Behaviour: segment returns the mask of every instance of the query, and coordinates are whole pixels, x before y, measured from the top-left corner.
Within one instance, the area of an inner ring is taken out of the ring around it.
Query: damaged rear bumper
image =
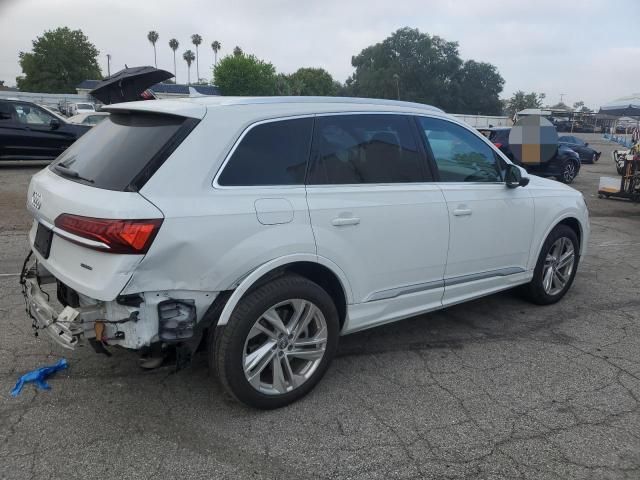
[[[33,321],[33,326],[36,332],[43,331],[58,345],[71,350],[76,347],[83,332],[81,325],[75,321],[80,318],[80,311],[68,306],[59,313],[49,302],[49,296],[41,288],[41,283],[36,264],[34,264],[28,269],[23,269],[20,280],[22,285],[27,313]]]
[[[139,350],[155,344],[185,344],[197,346],[209,321],[203,316],[217,296],[216,292],[183,291],[155,292],[142,292],[138,294],[121,295],[110,301],[97,300],[69,288],[54,277],[40,261],[34,261],[29,265],[30,254],[25,261],[20,278],[27,313],[31,319],[35,334],[43,332],[57,344],[67,349],[73,349],[85,340],[98,352],[105,353],[106,346],[117,346],[133,350]],[[51,296],[41,287],[47,284],[56,284],[56,293]],[[56,296],[60,303],[53,301]]]

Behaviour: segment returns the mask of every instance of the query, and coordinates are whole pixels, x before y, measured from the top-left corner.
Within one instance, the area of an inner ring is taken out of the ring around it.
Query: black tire
[[[234,310],[226,326],[217,328],[215,337],[210,338],[216,345],[210,345],[209,354],[215,364],[218,377],[226,391],[233,397],[246,405],[260,409],[271,409],[283,407],[297,400],[310,392],[323,376],[330,364],[337,349],[339,333],[339,319],[337,310],[331,298],[325,290],[315,283],[298,275],[288,274],[266,283],[247,293],[240,301]],[[259,391],[250,384],[245,375],[243,367],[243,355],[248,335],[256,322],[269,308],[291,299],[301,299],[310,302],[320,310],[326,323],[327,337],[324,355],[310,377],[295,389],[283,394],[269,394]]]
[[[579,167],[571,160],[566,160],[562,167],[561,172],[559,176],[557,176],[557,180],[563,183],[567,184],[571,184],[577,175]]]
[[[579,262],[579,244],[577,236],[574,230],[565,225],[558,225],[549,234],[543,245],[539,255],[531,282],[523,286],[522,291],[527,299],[536,304],[541,305],[548,305],[558,302],[566,293],[573,283]],[[546,292],[543,285],[544,266],[546,258],[555,242],[563,237],[568,239],[573,245],[575,257],[573,267],[568,280],[562,290],[555,294],[551,295]]]

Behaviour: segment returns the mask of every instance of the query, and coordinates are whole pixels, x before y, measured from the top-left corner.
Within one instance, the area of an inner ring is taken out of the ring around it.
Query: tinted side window
[[[479,138],[464,128],[449,121],[425,117],[419,117],[419,121],[431,148],[440,176],[440,180],[446,182],[502,182],[502,176],[497,158],[492,149]]]
[[[300,185],[304,184],[305,175],[310,146],[313,121],[312,117],[264,123],[251,128],[241,141],[227,163],[218,180],[219,184],[225,186],[295,185]]]
[[[15,104],[15,109],[17,113],[19,123],[31,125],[48,125],[54,117],[40,108],[27,104],[20,104]]]
[[[402,115],[353,114],[349,115],[321,116],[316,118],[314,141],[314,158],[308,183],[314,184],[406,183],[426,181],[425,169],[412,132],[409,119]]]

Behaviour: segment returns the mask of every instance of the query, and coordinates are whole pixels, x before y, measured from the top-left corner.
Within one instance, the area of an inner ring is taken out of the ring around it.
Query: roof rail
[[[341,103],[374,105],[397,106],[440,112],[444,113],[443,110],[433,106],[419,103],[394,100],[353,97],[336,97],[314,96],[273,96],[271,97],[207,97],[213,103],[220,105],[237,105],[260,104],[293,103]]]

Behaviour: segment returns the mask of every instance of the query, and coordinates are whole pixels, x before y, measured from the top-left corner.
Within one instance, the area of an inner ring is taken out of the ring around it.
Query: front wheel
[[[576,272],[579,260],[579,244],[575,231],[565,225],[559,225],[554,228],[545,241],[540,253],[531,282],[524,287],[524,293],[532,302],[541,305],[547,305],[559,301],[566,293],[572,285]]]
[[[327,292],[312,281],[296,275],[285,275],[262,285],[249,293],[239,302],[225,327],[216,333],[215,352],[210,348],[210,355],[215,355],[216,370],[225,389],[239,401],[255,408],[266,409],[278,408],[291,403],[305,395],[315,386],[325,373],[335,353],[338,341],[339,321],[336,307]]]
[[[568,184],[572,183],[577,175],[577,169],[575,164],[571,160],[567,160],[562,168],[561,174],[557,177],[559,181],[563,183]]]

